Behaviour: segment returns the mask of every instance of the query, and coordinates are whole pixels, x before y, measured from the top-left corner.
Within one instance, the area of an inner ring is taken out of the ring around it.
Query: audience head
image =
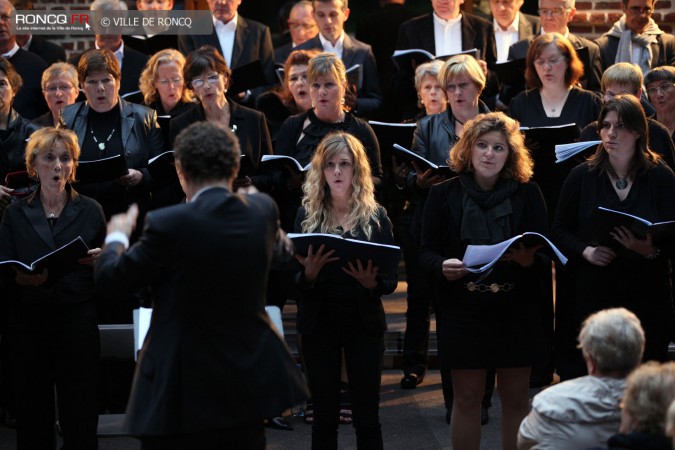
[[[106,49],[90,49],[82,54],[78,64],[78,77],[84,93],[92,109],[98,112],[107,112],[117,105],[121,73],[120,66],[118,61],[110,50]]]
[[[589,316],[584,322],[578,337],[579,342],[578,346],[582,351],[591,375],[624,378],[639,365],[642,358],[645,341],[644,332],[636,315],[624,308],[613,308],[600,311]]]
[[[465,0],[431,0],[433,10],[434,10],[435,15],[444,20],[454,19],[458,17],[460,13],[460,8],[464,1]]]
[[[650,361],[637,368],[628,376],[626,389],[623,402],[622,418],[620,432],[627,433],[632,431],[664,436],[666,416],[669,407],[675,398],[675,362],[659,363]]]
[[[13,100],[16,94],[23,85],[23,80],[14,67],[7,59],[0,57],[0,114],[5,117],[9,114]],[[5,83],[1,83],[4,79]]]
[[[631,94],[640,99],[643,80],[642,71],[634,64],[624,62],[620,62],[608,67],[603,73],[601,81],[601,87],[604,94],[604,101],[607,101],[617,95],[622,94]]]
[[[284,80],[281,92],[281,98],[286,105],[300,111],[306,111],[311,108],[311,101],[309,89],[308,74],[308,65],[310,60],[320,52],[314,50],[295,50],[290,53],[284,65]]]
[[[644,82],[649,99],[657,113],[657,117],[671,112],[675,109],[675,68],[671,66],[662,66],[650,70],[645,76]]]
[[[445,91],[439,80],[439,74],[443,66],[443,61],[438,60],[435,60],[418,65],[415,71],[415,88],[418,95],[418,108],[424,108],[427,115],[429,115],[445,111],[447,104],[447,99],[445,95]]]
[[[539,0],[538,4],[539,8],[538,10],[542,29],[546,33],[558,33],[562,35],[566,34],[568,30],[567,24],[572,21],[576,11],[574,0]]]
[[[348,20],[350,12],[348,5],[348,0],[313,0],[313,15],[320,32],[324,38],[330,41],[334,44],[344,31],[344,23]]]
[[[223,23],[227,23],[231,21],[235,16],[240,5],[242,0],[228,0],[224,1],[220,0],[207,0],[210,9],[215,19],[220,21]]]
[[[318,31],[317,24],[313,16],[313,9],[311,1],[305,0],[301,0],[293,5],[290,11],[287,23],[293,45],[298,45],[302,44],[317,35]]]
[[[519,123],[513,119],[500,112],[480,114],[473,119],[465,123],[461,137],[450,151],[449,161],[453,170],[458,173],[466,172],[473,173],[475,177],[490,178],[494,181],[498,179],[512,179],[522,183],[529,181],[533,173],[533,161],[528,150],[525,146]],[[486,157],[491,163],[486,170],[481,163]]]
[[[216,95],[224,97],[230,82],[231,71],[221,54],[214,48],[210,46],[203,46],[198,49],[188,54],[183,71],[184,86],[190,86],[199,100],[203,102],[205,93],[208,93],[215,89]]]
[[[179,101],[188,102],[192,100],[192,92],[188,89],[184,89],[183,72],[185,64],[185,59],[181,53],[173,49],[165,49],[154,54],[147,63],[141,75],[139,86],[144,98],[144,102],[149,105],[158,101],[162,102],[166,112],[174,107]],[[169,110],[165,108],[170,105]]]
[[[137,10],[144,11],[144,10],[151,11],[162,11],[160,10],[168,11],[172,10],[174,6],[174,0],[136,0],[136,6]]]
[[[374,196],[374,185],[372,179],[370,166],[364,146],[357,138],[347,132],[338,132],[325,135],[314,154],[303,188],[303,204],[307,211],[307,219],[302,223],[303,231],[335,232],[338,225],[335,221],[330,221],[331,214],[327,212],[335,199],[348,199],[351,212],[347,221],[352,227],[348,233],[360,226],[368,237],[372,231],[369,220],[376,217],[377,205]]]
[[[66,178],[59,180],[65,185],[66,182],[71,183],[75,181],[76,169],[80,154],[80,149],[77,136],[73,131],[63,128],[56,128],[46,127],[36,131],[31,135],[26,147],[25,154],[25,163],[28,174],[31,178],[39,178],[40,166],[40,158],[54,151],[60,152],[66,149],[67,158],[64,158],[62,172]],[[43,172],[41,179],[48,178]]]
[[[524,0],[490,0],[489,4],[492,15],[500,27],[504,29],[508,28],[514,21],[518,13],[524,2]]]
[[[580,60],[575,49],[568,39],[557,33],[548,33],[537,36],[531,43],[528,51],[525,76],[528,86],[532,88],[541,88],[547,85],[557,85],[562,84],[568,87],[576,84],[584,72],[583,64]]]
[[[93,11],[127,11],[127,6],[125,1],[117,0],[94,0],[89,8]],[[100,35],[95,35],[96,41],[96,45],[101,49],[107,49],[113,52],[117,51],[122,44],[122,34],[110,35]]]
[[[655,6],[655,0],[622,0],[622,11],[625,15],[625,27],[635,33],[640,34],[644,32],[648,25]]]
[[[63,108],[74,103],[79,93],[78,75],[77,70],[72,64],[61,62],[57,62],[48,67],[43,73],[41,83],[43,94],[53,117],[57,117]]]
[[[10,24],[12,15],[15,10],[14,6],[8,0],[0,0],[0,53],[4,54],[10,51],[14,46],[16,42],[16,36],[11,33]]]
[[[224,126],[201,120],[190,125],[180,132],[174,142],[174,155],[177,167],[182,184],[186,183],[194,185],[199,185],[209,182],[218,182],[235,180],[238,171],[241,152],[239,142],[236,136]]]

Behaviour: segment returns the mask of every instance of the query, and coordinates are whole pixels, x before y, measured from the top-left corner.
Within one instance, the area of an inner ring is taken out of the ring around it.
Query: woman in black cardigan
[[[489,273],[470,274],[461,260],[468,244],[495,244],[527,231],[547,233],[547,210],[538,186],[530,181],[533,163],[519,131],[518,123],[501,113],[491,113],[478,116],[465,124],[462,136],[450,154],[451,167],[459,176],[431,187],[424,211],[420,265],[433,278],[443,319],[439,331],[439,348],[444,356],[440,362],[451,370],[454,398],[451,424],[453,447],[479,449],[480,437],[480,409],[487,369],[497,368],[498,389],[502,403],[502,440],[505,448],[515,448],[518,427],[528,411],[528,388],[531,365],[542,357],[540,324],[537,304],[543,299],[542,280],[551,264],[536,255],[537,247],[518,246],[510,248]]]

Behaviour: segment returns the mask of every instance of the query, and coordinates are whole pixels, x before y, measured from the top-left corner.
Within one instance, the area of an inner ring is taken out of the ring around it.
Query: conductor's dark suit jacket
[[[372,117],[377,114],[383,104],[382,96],[380,90],[376,62],[370,45],[364,43],[352,38],[345,34],[343,46],[342,60],[347,70],[357,64],[361,65],[363,72],[363,84],[357,88],[357,108],[355,113],[360,116]],[[298,46],[294,49],[316,49],[320,51],[324,51],[319,34],[313,38]]]
[[[214,187],[203,192],[192,202],[149,212],[146,218],[143,236],[126,253],[122,244],[112,243],[106,246],[96,264],[95,277],[99,287],[133,289],[149,284],[154,294],[152,321],[139,358],[127,411],[126,430],[134,435],[162,435],[223,429],[279,415],[283,411],[304,401],[306,394],[303,379],[280,336],[274,331],[264,309],[268,273],[278,235],[278,212],[272,199],[264,194],[237,195],[224,188]]]

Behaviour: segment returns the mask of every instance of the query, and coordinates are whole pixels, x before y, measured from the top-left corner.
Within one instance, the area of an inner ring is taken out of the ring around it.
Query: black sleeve
[[[581,259],[584,250],[588,245],[578,237],[580,225],[579,220],[579,214],[583,171],[587,166],[579,166],[569,174],[562,187],[552,228],[552,235],[553,241],[563,254],[569,258],[576,258]]]
[[[445,281],[442,271],[443,262],[447,259],[443,252],[443,236],[444,228],[449,226],[448,222],[450,218],[444,207],[447,190],[446,183],[442,183],[431,187],[423,212],[422,231],[420,254],[419,259],[420,267],[436,279]]]

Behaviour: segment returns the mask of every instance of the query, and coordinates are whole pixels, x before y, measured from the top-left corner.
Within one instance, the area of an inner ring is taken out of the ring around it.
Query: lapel
[[[243,110],[236,102],[229,100],[227,101],[230,106],[230,121],[229,126],[231,131],[236,124],[237,129],[233,131],[236,136],[244,136],[250,129],[247,125],[248,122]],[[251,139],[245,139],[241,144],[241,153],[245,155],[245,157],[249,158],[255,167],[257,163],[256,156],[252,150],[250,145]]]
[[[235,36],[232,54],[232,61],[228,62],[230,68],[234,68],[240,66],[239,62],[242,55],[244,51],[245,44],[249,35],[250,31],[248,23],[239,15],[235,32]]]
[[[529,38],[533,35],[532,25],[527,18],[522,12],[519,12],[519,17],[518,40]]]
[[[52,234],[56,236],[63,230],[67,228],[72,222],[76,221],[80,214],[82,206],[80,196],[70,187],[70,197],[57,221]]]
[[[451,123],[450,118],[450,110],[449,108],[445,111],[447,112],[442,113],[442,121],[441,123],[443,127],[448,134],[450,136],[451,136],[453,139],[455,135],[454,124]]]
[[[659,43],[660,39],[658,41],[651,44],[650,43],[652,55],[651,67],[653,68],[657,67],[661,65],[659,61],[660,53]],[[667,64],[667,61],[666,63],[663,64]]]
[[[420,23],[421,27],[419,29],[419,37],[421,44],[421,49],[429,49],[432,54],[436,55],[435,41],[434,28],[433,13],[429,14],[427,19]]]
[[[344,64],[346,69],[348,69],[356,63],[355,58],[356,60],[356,53],[353,42],[349,36],[345,32],[345,38],[343,43],[343,47],[342,60]]]
[[[122,135],[123,149],[126,149],[128,146],[128,142],[132,131],[135,124],[135,120],[134,116],[133,111],[130,104],[121,98],[119,101],[120,105],[121,123],[121,131]]]
[[[82,102],[75,116],[73,124],[68,127],[72,130],[76,130],[77,137],[79,143],[83,143],[84,141],[87,130],[87,118],[89,111],[89,106],[87,101]]]
[[[199,35],[195,36],[195,40],[202,43],[196,45],[196,49],[204,45],[208,45],[213,47],[217,49],[222,55],[223,51],[215,29],[215,23],[214,28],[212,33],[208,35]]]
[[[475,31],[467,19],[466,13],[462,13],[461,22],[462,49],[463,50],[469,50],[475,47],[477,48],[475,40],[476,35]],[[480,53],[479,58],[485,58],[486,56]],[[482,48],[478,48],[478,51],[481,52]]]
[[[42,207],[39,195],[39,189],[34,193],[30,202],[26,202],[23,206],[23,211],[33,229],[47,245],[50,249],[55,250],[57,247],[54,237],[60,232],[65,229],[72,223],[78,219],[82,208],[79,194],[68,185],[66,188],[69,193],[69,199],[61,213],[53,230],[51,230],[45,216],[43,207]]]

